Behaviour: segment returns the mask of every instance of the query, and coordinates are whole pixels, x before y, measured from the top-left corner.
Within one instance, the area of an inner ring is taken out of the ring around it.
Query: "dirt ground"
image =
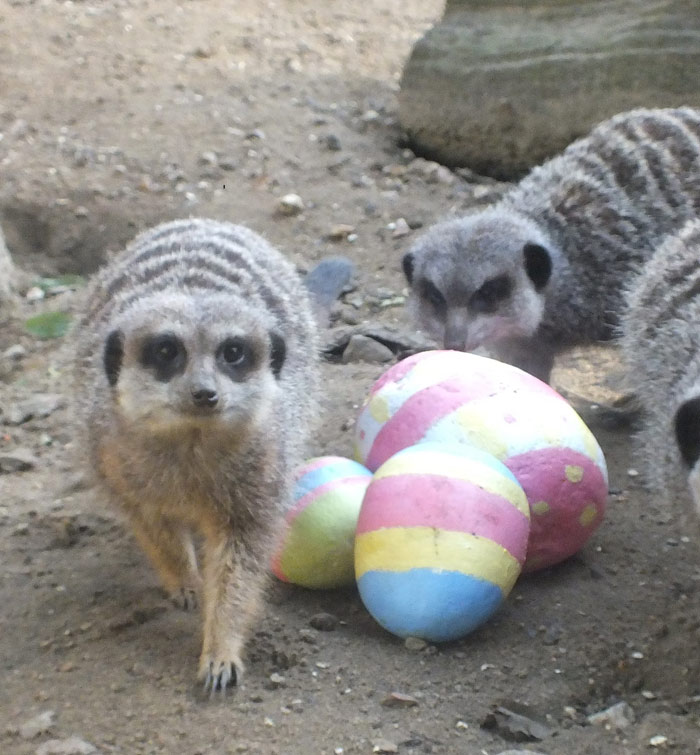
[[[453,645],[412,649],[374,624],[354,590],[315,592],[274,584],[264,619],[248,646],[248,673],[241,687],[224,701],[201,702],[194,683],[199,641],[198,616],[171,608],[131,536],[83,483],[73,456],[74,427],[67,401],[70,358],[61,339],[39,341],[24,330],[25,318],[42,311],[74,311],[77,293],[59,290],[40,300],[31,291],[0,327],[0,664],[0,753],[332,753],[457,753],[494,755],[514,748],[549,754],[700,752],[700,630],[698,537],[685,500],[669,510],[648,496],[638,482],[628,431],[605,429],[590,404],[615,397],[617,369],[614,351],[572,354],[555,374],[555,385],[576,398],[608,456],[611,490],[606,521],[582,552],[563,565],[521,579],[501,611],[481,629]],[[139,230],[166,218],[200,214],[247,224],[289,253],[302,270],[326,254],[346,253],[358,264],[357,288],[339,305],[337,323],[391,327],[412,334],[404,312],[400,254],[421,225],[496,198],[505,186],[424,164],[404,147],[395,114],[400,68],[415,38],[442,13],[439,0],[371,0],[359,8],[347,0],[93,0],[0,0],[0,218],[16,262],[32,276],[89,272]],[[322,425],[309,452],[349,454],[356,407],[385,365],[327,363]],[[483,728],[491,710],[517,701],[546,724],[539,741],[513,742],[505,728]],[[629,706],[619,724],[593,725],[587,717],[621,701]],[[280,196],[298,193],[306,208],[292,217],[277,211]],[[28,453],[24,472],[6,460]]]

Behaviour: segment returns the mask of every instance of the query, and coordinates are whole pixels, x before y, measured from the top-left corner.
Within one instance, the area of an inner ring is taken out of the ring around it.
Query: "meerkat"
[[[667,499],[688,490],[700,515],[700,350],[700,219],[687,223],[678,234],[671,235],[661,245],[627,293],[627,308],[621,320],[621,342],[623,356],[628,369],[629,386],[641,403],[643,419],[638,441],[644,477],[650,488]]]
[[[212,693],[239,681],[244,668],[241,651],[262,606],[269,561],[289,492],[292,467],[297,464],[317,399],[317,334],[309,295],[291,263],[257,234],[245,227],[201,218],[164,223],[142,234],[92,279],[87,294],[86,306],[74,332],[77,411],[85,429],[85,454],[101,485],[130,521],[135,537],[155,567],[166,590],[186,607],[202,603],[203,638],[198,677]]]
[[[403,269],[412,291],[411,304],[420,326],[444,342],[445,348],[470,351],[485,346],[494,356],[522,368],[548,382],[556,354],[573,347],[613,339],[623,305],[623,287],[666,236],[700,213],[700,110],[683,107],[675,109],[641,109],[622,113],[598,125],[589,135],[573,143],[561,154],[536,168],[491,207],[471,215],[438,223],[419,238],[402,258]]]

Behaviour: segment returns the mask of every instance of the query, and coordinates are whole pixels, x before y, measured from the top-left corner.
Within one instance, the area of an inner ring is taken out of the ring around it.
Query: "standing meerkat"
[[[202,598],[203,640],[198,676],[212,692],[236,683],[243,671],[242,648],[261,609],[270,556],[289,491],[292,467],[298,463],[315,401],[317,382],[317,342],[310,300],[293,266],[261,237],[244,227],[199,218],[166,223],[141,234],[91,281],[84,313],[75,330],[77,407],[85,428],[86,455],[104,489],[129,519],[136,537],[157,570],[164,587],[187,608]],[[201,539],[202,568],[200,573],[193,535]]]
[[[485,345],[496,356],[548,381],[555,356],[570,347],[609,340],[614,336],[623,304],[622,289],[664,237],[700,213],[700,110],[682,108],[630,111],[611,118],[528,175],[490,209],[434,225],[404,254],[403,270],[412,288],[412,305],[419,323],[449,348],[469,351]]]
[[[621,326],[623,355],[628,369],[628,383],[642,405],[643,425],[638,438],[645,480],[656,493],[667,499],[689,489],[697,511],[700,513],[700,354],[700,219],[687,223],[680,232],[667,238],[632,285],[627,296],[628,307],[622,318]]]

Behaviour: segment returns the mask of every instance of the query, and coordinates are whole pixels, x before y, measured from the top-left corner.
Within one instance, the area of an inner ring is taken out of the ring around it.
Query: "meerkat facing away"
[[[444,347],[469,351],[485,345],[500,359],[515,364],[548,382],[555,356],[570,347],[609,340],[614,336],[623,304],[622,288],[664,238],[700,212],[700,110],[681,108],[624,112],[598,125],[588,136],[574,142],[561,154],[531,172],[490,209],[434,225],[403,256],[403,268],[412,290],[411,305],[422,328],[444,341]]]
[[[242,648],[259,613],[280,514],[287,502],[292,466],[297,463],[315,403],[317,350],[316,330],[308,294],[291,264],[258,235],[244,227],[203,219],[168,222],[141,234],[91,281],[85,310],[74,333],[77,409],[84,425],[87,457],[104,489],[129,519],[136,537],[157,570],[165,588],[188,608],[202,595],[203,640],[198,676],[212,692],[237,682],[243,670]],[[200,575],[193,537],[202,538],[202,571]]]
[[[628,306],[621,323],[623,355],[628,369],[628,383],[642,405],[643,425],[638,438],[644,476],[651,489],[668,499],[689,489],[696,509],[700,512],[700,219],[687,223],[680,232],[667,238],[632,285],[627,295]]]

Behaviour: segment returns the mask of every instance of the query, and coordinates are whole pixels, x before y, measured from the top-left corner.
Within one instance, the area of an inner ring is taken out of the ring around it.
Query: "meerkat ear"
[[[688,467],[693,467],[700,457],[700,395],[687,401],[680,406],[676,413],[674,421],[676,438],[681,455]]]
[[[103,364],[110,387],[116,385],[122,364],[124,337],[122,331],[116,330],[110,333],[107,338],[105,343],[103,355]]]
[[[408,252],[403,256],[402,261],[402,266],[404,274],[409,284],[412,284],[413,280],[414,266],[414,253]]]
[[[531,243],[526,243],[523,250],[525,265],[525,270],[532,281],[537,291],[541,290],[546,285],[550,278],[552,270],[551,256],[547,249],[539,244]]]
[[[275,331],[270,331],[271,348],[270,361],[271,367],[274,374],[278,379],[286,358],[286,343],[282,335]]]

